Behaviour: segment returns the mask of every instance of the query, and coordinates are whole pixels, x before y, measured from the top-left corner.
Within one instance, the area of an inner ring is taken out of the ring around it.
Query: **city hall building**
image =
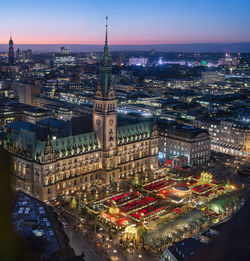
[[[130,122],[118,118],[117,111],[117,102],[116,93],[112,84],[112,60],[108,48],[106,25],[106,36],[103,56],[100,61],[99,76],[99,82],[93,98],[93,111],[91,119],[84,117],[80,123],[73,120],[68,122],[52,119],[43,119],[35,125],[27,122],[16,121],[6,126],[6,139],[5,146],[12,155],[14,163],[14,176],[13,183],[14,187],[32,195],[41,200],[48,200],[53,199],[60,195],[66,195],[79,191],[83,191],[96,185],[106,186],[113,182],[118,182],[122,179],[132,175],[148,172],[156,166],[158,153],[158,135],[157,126],[151,122]]]

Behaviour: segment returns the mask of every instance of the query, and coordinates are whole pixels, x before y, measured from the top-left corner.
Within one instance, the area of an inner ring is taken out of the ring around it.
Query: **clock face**
[[[97,125],[100,125],[101,122],[100,119],[97,119],[96,122]]]
[[[113,123],[113,120],[111,119],[109,121],[109,123],[112,127]]]

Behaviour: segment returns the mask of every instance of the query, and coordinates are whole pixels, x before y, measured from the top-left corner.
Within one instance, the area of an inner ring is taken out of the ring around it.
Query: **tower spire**
[[[105,42],[105,46],[108,45],[108,16],[106,16],[106,29]]]
[[[106,29],[105,38],[104,53],[105,56],[108,56],[108,16],[106,16]]]

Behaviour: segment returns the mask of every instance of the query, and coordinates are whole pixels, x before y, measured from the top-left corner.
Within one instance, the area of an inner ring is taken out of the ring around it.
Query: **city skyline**
[[[85,261],[120,260],[166,261],[183,260],[248,260],[250,243],[249,230],[250,150],[250,40],[247,32],[249,27],[247,1],[239,0],[236,7],[233,1],[159,0],[154,3],[147,1],[94,1],[66,0],[22,1],[12,0],[12,7],[5,3],[1,5],[0,56],[0,155],[2,170],[1,188],[2,222],[5,227],[0,246],[0,260],[58,260]],[[40,41],[49,41],[45,44],[33,44]],[[25,40],[31,44],[19,44]]]
[[[233,1],[220,1],[219,3],[214,1],[202,2],[195,0],[185,2],[177,1],[173,2],[163,1],[158,1],[157,5],[150,1],[137,1],[136,3],[130,1],[115,3],[112,1],[106,1],[104,7],[102,1],[85,1],[83,3],[77,0],[73,6],[70,1],[66,0],[60,2],[56,0],[51,3],[47,0],[42,3],[33,3],[29,0],[20,2],[13,0],[11,7],[7,2],[2,4],[2,13],[0,22],[6,26],[0,30],[0,44],[5,44],[10,32],[12,32],[15,44],[89,44],[98,45],[102,44],[104,19],[107,14],[110,19],[110,45],[145,45],[168,44],[213,43],[223,43],[250,42],[250,36],[246,33],[250,25],[250,20],[248,16],[249,4],[247,0]]]

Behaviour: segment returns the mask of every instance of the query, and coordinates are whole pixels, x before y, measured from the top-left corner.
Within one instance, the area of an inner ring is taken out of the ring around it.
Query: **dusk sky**
[[[10,32],[12,32],[14,43],[21,44],[103,44],[105,24],[105,16],[108,15],[110,27],[109,39],[111,44],[146,44],[193,43],[250,42],[250,0],[128,0],[124,1],[118,0],[38,0],[17,0],[7,1],[1,0],[0,3],[0,44],[4,44],[8,42]]]

